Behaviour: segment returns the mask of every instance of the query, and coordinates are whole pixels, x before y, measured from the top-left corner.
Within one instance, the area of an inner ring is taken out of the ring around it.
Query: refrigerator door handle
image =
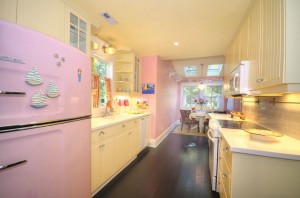
[[[19,92],[5,91],[0,91],[0,94],[7,95],[26,95],[26,92]]]
[[[26,163],[28,161],[26,160],[21,160],[23,161],[19,161],[11,164],[5,165],[0,165],[0,171],[10,168],[16,166],[20,164]]]

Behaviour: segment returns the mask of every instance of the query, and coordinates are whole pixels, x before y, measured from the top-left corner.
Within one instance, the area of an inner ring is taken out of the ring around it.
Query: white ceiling
[[[146,56],[157,55],[166,60],[170,60],[205,57],[224,55],[226,50],[234,36],[252,0],[72,0],[78,5],[100,24],[100,28],[96,31],[100,38],[115,46],[129,46],[138,56]],[[98,14],[102,12],[107,12],[120,23],[116,25],[110,25]],[[178,46],[173,45],[174,42],[179,42]]]

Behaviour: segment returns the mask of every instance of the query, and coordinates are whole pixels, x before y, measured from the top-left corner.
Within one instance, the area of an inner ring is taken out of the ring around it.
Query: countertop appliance
[[[74,48],[54,39],[18,25],[0,20],[0,141],[0,197],[41,197],[45,198],[62,197],[90,197],[90,136],[91,126],[90,122],[91,106],[90,100],[91,90],[90,58],[85,54]]]
[[[209,124],[208,136],[209,142],[209,167],[211,179],[212,186],[212,190],[218,192],[218,184],[217,186],[218,180],[218,168],[219,148],[219,139],[220,135],[219,128],[242,129],[254,128],[259,129],[265,129],[265,128],[261,126],[251,122],[245,121],[239,121],[229,120],[231,119],[226,120],[210,119]]]
[[[248,84],[249,66],[249,61],[241,61],[240,65],[238,66],[230,73],[229,78],[229,88],[228,90],[230,95],[234,97],[239,97],[245,95],[247,95],[248,89]]]

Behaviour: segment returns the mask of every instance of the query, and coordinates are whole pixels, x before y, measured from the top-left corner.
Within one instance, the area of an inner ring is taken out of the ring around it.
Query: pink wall
[[[154,94],[145,94],[141,97],[149,99],[149,110],[152,115],[152,124],[151,139],[155,139],[159,137],[162,133],[176,121],[177,99],[177,84],[175,78],[169,78],[169,72],[174,72],[175,70],[173,66],[171,61],[162,61],[159,57],[155,56],[148,56],[142,58],[142,83],[155,83],[156,89]]]
[[[176,117],[176,113],[177,109],[176,109],[178,102],[177,88],[177,84],[176,79],[172,78],[173,77],[169,78],[169,72],[175,72],[175,70],[171,61],[164,61],[158,58],[158,65],[157,82],[158,86],[157,87],[157,99],[156,108],[157,112],[156,133],[156,138],[160,135],[177,120]]]
[[[143,57],[141,62],[142,64],[142,68],[141,73],[142,71],[141,78],[141,83],[155,83],[156,87],[157,85],[157,56],[146,56],[148,57]],[[151,139],[155,139],[156,121],[156,93],[158,92],[155,92],[155,94],[145,94],[141,96],[144,98],[150,99],[149,100],[149,111],[151,114]]]

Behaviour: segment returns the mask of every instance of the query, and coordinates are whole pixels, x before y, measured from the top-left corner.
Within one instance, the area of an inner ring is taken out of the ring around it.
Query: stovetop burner
[[[222,128],[239,129],[247,129],[251,128],[260,129],[267,129],[263,127],[254,123],[245,121],[241,121],[225,120],[217,120],[220,125]]]

